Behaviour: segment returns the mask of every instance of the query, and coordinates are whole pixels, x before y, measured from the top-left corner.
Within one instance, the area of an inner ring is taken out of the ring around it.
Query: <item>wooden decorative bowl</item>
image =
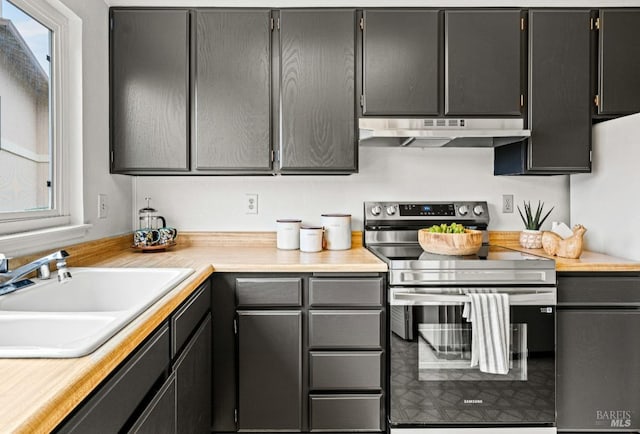
[[[444,255],[471,255],[477,253],[482,244],[482,232],[478,230],[465,229],[465,233],[437,233],[431,232],[427,229],[420,229],[418,233],[418,239],[422,248],[427,252]]]

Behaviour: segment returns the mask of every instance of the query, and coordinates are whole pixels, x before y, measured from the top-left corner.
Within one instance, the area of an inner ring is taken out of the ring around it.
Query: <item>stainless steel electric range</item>
[[[555,346],[556,278],[554,261],[488,244],[489,209],[486,202],[365,202],[364,207],[364,243],[367,248],[389,265],[388,283],[390,369],[388,407],[390,432],[399,434],[492,432],[545,433],[555,432]],[[443,256],[424,252],[418,243],[418,230],[436,224],[453,222],[483,231],[484,243],[477,254],[466,256]],[[506,294],[497,297],[508,302],[501,307],[502,319],[498,320],[495,312],[476,317],[478,322],[469,321],[468,310],[474,293]],[[495,349],[502,349],[503,369],[499,372],[475,363],[479,357],[490,360]],[[498,321],[504,333],[496,338],[481,330],[483,321]]]

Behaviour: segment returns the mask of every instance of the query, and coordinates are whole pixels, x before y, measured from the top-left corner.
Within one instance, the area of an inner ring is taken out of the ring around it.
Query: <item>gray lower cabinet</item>
[[[311,432],[326,431],[342,432],[377,431],[385,430],[384,403],[383,394],[385,379],[385,352],[386,332],[384,312],[383,279],[378,277],[364,278],[344,277],[314,277],[309,280],[309,329],[308,333],[309,361],[309,428]]]
[[[591,11],[587,9],[537,9],[529,11],[529,93],[528,116],[531,138],[522,142],[499,147],[494,150],[494,173],[499,175],[528,174],[560,174],[586,172],[591,172],[592,89],[591,85],[592,45],[593,33],[590,28]]]
[[[209,313],[206,318],[198,328],[180,356],[174,364],[174,370],[176,382],[176,396],[175,409],[178,429],[177,433],[202,433],[209,432],[211,427],[211,408],[212,404],[211,391],[211,375],[212,365],[211,358],[212,348],[211,344],[212,338],[211,314]]]
[[[349,173],[357,171],[357,150],[355,114],[356,18],[356,9],[288,9],[280,11],[279,26],[279,73],[281,130],[279,160],[279,171],[284,174],[291,173]]]
[[[521,11],[517,9],[491,10],[461,10],[445,10],[444,36],[445,52],[445,107],[444,114],[448,116],[464,116],[469,115],[520,116],[522,111],[521,98],[523,91],[523,60],[521,47],[525,32],[521,29]]]
[[[170,359],[169,354],[170,333],[168,324],[165,324],[152,335],[112,376],[89,397],[87,401],[78,408],[75,413],[58,428],[59,433],[118,432],[122,430],[152,389],[154,384],[161,379],[169,366]]]
[[[195,81],[194,102],[195,127],[193,131],[192,149],[193,169],[199,172],[214,173],[234,173],[269,172],[271,167],[271,47],[270,10],[234,9],[197,9],[196,14],[194,44]]]
[[[441,80],[441,19],[439,10],[411,9],[373,9],[363,11],[364,24],[363,35],[363,93],[362,110],[364,115],[438,115],[440,111]]]
[[[558,273],[557,339],[557,377],[556,381],[557,425],[559,432],[640,432],[640,373],[637,368],[640,364],[640,275],[636,273]]]
[[[377,273],[215,273],[212,278],[212,310],[217,320],[212,332],[216,350],[213,354],[213,417],[212,432],[312,432],[316,431],[337,432],[382,431],[386,430],[385,413],[386,330],[385,321],[384,275]]]
[[[189,170],[189,18],[189,11],[180,9],[115,9],[111,12],[110,55],[111,127],[110,129],[111,173],[136,173],[143,174],[185,172]]]
[[[211,405],[212,335],[210,307],[210,288],[208,280],[174,312],[167,321],[161,326],[57,428],[55,432],[68,433],[120,432],[177,434],[182,432],[199,433],[209,432],[211,428]],[[176,342],[180,343],[185,335],[184,345],[177,345],[178,351],[174,351]],[[202,311],[203,301],[206,309]]]
[[[637,60],[640,56],[640,9],[621,8],[617,9],[600,9],[599,14],[599,78],[598,91],[599,95],[598,114],[605,115],[622,115],[640,112],[640,64]]]
[[[302,312],[298,310],[289,311],[279,310],[265,310],[263,311],[238,311],[238,409],[238,427],[240,431],[270,431],[277,430],[300,431],[302,427]]]

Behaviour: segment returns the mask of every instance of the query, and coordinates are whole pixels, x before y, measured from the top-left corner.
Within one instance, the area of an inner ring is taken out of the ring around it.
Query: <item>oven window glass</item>
[[[472,332],[470,324],[445,324],[421,323],[417,326],[418,354],[418,381],[480,381],[484,380],[493,381],[527,381],[527,324],[511,324],[511,341],[509,353],[509,371],[505,374],[496,374],[481,372],[478,365],[471,367],[471,348]]]
[[[392,305],[390,315],[391,380],[390,418],[391,426],[488,423],[503,424],[552,424],[555,419],[555,308],[551,306],[531,305],[510,305],[510,339],[508,355],[508,371],[505,375],[481,372],[478,366],[471,367],[471,356],[473,325],[462,316],[464,306],[460,303],[442,305]]]

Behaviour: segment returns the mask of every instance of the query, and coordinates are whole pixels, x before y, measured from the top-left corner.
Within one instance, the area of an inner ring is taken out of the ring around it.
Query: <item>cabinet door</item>
[[[602,9],[599,13],[600,20],[599,41],[599,114],[628,114],[640,112],[640,63],[638,59],[640,55],[640,9]]]
[[[134,434],[174,434],[178,433],[176,421],[176,389],[175,376],[171,375],[170,377],[156,395],[132,427],[128,432]]]
[[[306,10],[282,10],[280,17],[280,64],[281,130],[280,171],[284,173],[334,173],[355,172],[357,168],[355,126],[355,47],[356,28],[355,10]]]
[[[529,115],[532,135],[529,141],[529,169],[562,172],[590,171],[591,129],[591,90],[590,86],[591,52],[590,10],[531,10],[529,22],[530,108]]]
[[[189,13],[185,10],[113,10],[112,15],[111,46],[111,132],[112,172],[128,173],[165,172],[185,171],[189,169],[188,154],[189,108],[188,104],[189,90]]]
[[[521,112],[521,74],[522,68],[521,45],[521,10],[450,10],[445,12],[445,115],[512,115],[519,116]]]
[[[225,10],[197,10],[195,45],[195,61],[196,65],[194,103],[196,119],[194,137],[194,168],[199,171],[269,171],[271,167],[270,116],[270,79],[271,63],[270,40],[270,10]]]
[[[240,431],[280,430],[301,431],[302,394],[301,323],[302,315],[301,311],[238,311],[239,404],[238,413],[238,427]]]
[[[366,10],[364,14],[363,47],[364,77],[363,84],[364,102],[363,115],[439,115],[440,63],[440,13],[436,10]]]
[[[212,395],[211,390],[211,373],[212,363],[211,359],[212,347],[211,340],[212,336],[211,319],[210,313],[189,342],[175,365],[176,385],[176,392],[177,400],[176,404],[177,422],[180,432],[191,433],[205,433],[211,430]]]
[[[590,431],[613,430],[617,427],[617,431],[628,432],[640,430],[640,421],[637,416],[640,412],[640,375],[637,370],[640,365],[640,339],[637,334],[640,329],[640,311],[633,309],[619,309],[580,309],[564,310],[558,309],[557,326],[558,330],[557,355],[557,423],[558,429],[575,431],[582,430]]]

